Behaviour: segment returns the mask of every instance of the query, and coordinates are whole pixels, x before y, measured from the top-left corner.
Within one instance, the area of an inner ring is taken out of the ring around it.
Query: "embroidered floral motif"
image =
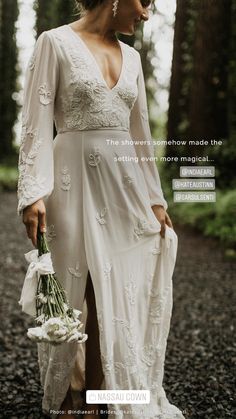
[[[19,163],[20,167],[22,165],[28,164],[29,165],[33,165],[39,149],[42,143],[42,139],[38,138],[34,143],[31,149],[27,155],[23,150],[23,149],[21,150]]]
[[[161,252],[160,245],[156,239],[154,248],[151,249],[152,254],[155,255],[162,253]]]
[[[55,226],[56,225],[52,224],[48,226],[47,229],[46,238],[47,236],[47,241],[50,242],[56,237]]]
[[[29,62],[29,68],[32,72],[34,70],[35,66],[35,52],[34,52],[31,57],[30,61]]]
[[[99,149],[97,148],[96,147],[93,155],[92,152],[89,156],[89,165],[95,167],[93,166],[97,166],[100,162],[101,159]]]
[[[161,297],[161,295],[158,291],[157,293],[154,287],[154,283],[152,288],[153,289],[151,289],[149,294],[152,298],[156,298],[160,299]]]
[[[105,264],[104,269],[103,267],[104,276],[105,280],[110,280],[111,278],[111,274],[112,266],[110,262],[108,260]]]
[[[39,98],[41,104],[46,105],[50,104],[52,101],[52,94],[50,90],[47,90],[47,86],[45,82],[44,84],[40,86],[38,90],[40,98],[40,100]]]
[[[30,175],[26,175],[23,170],[23,172],[20,172],[18,180],[18,185],[17,192],[19,201],[18,206],[18,213],[23,207],[27,206],[29,198],[31,200],[36,197],[37,197],[41,194],[43,194],[43,191],[45,187],[45,183],[46,179],[43,177],[39,175],[35,177]]]
[[[65,165],[61,171],[62,174],[61,179],[62,183],[61,185],[61,189],[65,191],[69,191],[71,188],[71,177],[69,173],[68,167],[66,166]]]
[[[148,110],[145,108],[144,107],[141,111],[141,115],[142,119],[144,119],[146,121],[150,120],[149,119]]]
[[[38,194],[39,189],[43,189],[45,180],[45,178],[38,176],[34,177],[30,175],[25,175],[24,179],[24,183],[21,185],[20,185],[22,189],[21,191],[26,199],[32,198]]]
[[[150,301],[149,312],[150,322],[153,324],[160,324],[162,320],[163,316],[164,308],[166,301],[166,299],[171,288],[172,287],[166,287],[163,292],[163,293],[156,292],[153,284],[153,287],[150,292],[151,302]]]
[[[66,28],[64,35],[60,36],[63,42],[63,46],[69,54],[72,62],[70,84],[68,88],[68,94],[66,98],[62,96],[60,98],[64,115],[65,124],[67,129],[77,129],[81,130],[88,129],[97,129],[103,127],[120,127],[125,128],[128,132],[130,123],[130,113],[138,94],[137,81],[138,71],[137,62],[131,49],[127,51],[128,47],[124,46],[125,61],[124,76],[120,81],[113,89],[108,89],[101,76],[91,57],[86,50],[82,48],[78,48],[77,40],[73,43],[70,36],[68,40],[68,33]],[[128,80],[125,76],[129,71],[130,73]]]
[[[124,175],[123,178],[123,182],[125,187],[130,187],[134,182],[134,177],[132,177],[128,175]]]
[[[23,184],[25,175],[26,175],[27,165],[33,165],[39,149],[42,143],[42,139],[37,139],[33,144],[27,155],[23,148],[26,146],[26,138],[28,135],[31,137],[32,141],[36,135],[36,132],[27,132],[26,128],[24,128],[22,133],[22,137],[19,155],[18,167],[19,169],[19,177],[18,184],[19,188]]]
[[[36,129],[31,131],[24,125],[23,124],[21,132],[20,149],[20,154],[21,152],[26,145],[28,141],[30,144],[28,147],[31,146],[31,142],[33,144],[34,144],[37,133],[37,131]]]
[[[69,266],[68,270],[72,276],[73,279],[77,278],[81,278],[82,274],[79,270],[80,268],[80,264],[78,260],[76,263],[75,269],[70,267]]]
[[[19,201],[17,210],[18,214],[22,207],[27,206],[28,202],[27,202],[29,198],[31,200],[35,197],[39,197],[45,187],[45,178],[41,176],[32,176],[28,170],[30,166],[34,165],[39,149],[44,139],[37,138],[37,130],[29,130],[26,125],[23,124],[22,128],[21,137],[21,142],[20,146],[19,155],[18,165],[19,173],[17,189],[17,193]]]
[[[139,371],[138,370],[137,360],[133,355],[129,354],[125,356],[124,361],[125,368],[128,368],[130,374],[135,374]]]
[[[106,222],[105,218],[104,218],[107,212],[107,208],[105,207],[99,212],[101,213],[97,212],[96,217],[96,218],[99,223],[99,224],[103,225],[107,223]]]
[[[106,375],[110,373],[114,368],[114,360],[112,356],[113,355],[109,355],[105,356],[104,354],[101,354],[101,358],[103,362],[103,366],[104,374]]]
[[[154,273],[149,272],[147,275],[147,280],[152,283],[153,282],[154,274]]]
[[[158,391],[159,391],[161,387],[160,379],[160,377],[158,381],[158,379],[152,381],[152,384],[150,390],[153,394],[155,396]],[[156,370],[156,374],[159,378],[161,375],[161,370]]]
[[[37,132],[36,128],[35,130],[31,131],[32,130],[27,130],[26,133],[28,137],[29,135],[30,140],[33,142],[36,136]]]
[[[36,129],[32,131],[28,129],[26,125],[25,126],[23,123],[21,132],[20,149],[20,153],[22,149],[23,149],[27,142],[27,141],[29,137],[30,143],[33,143],[37,133],[37,131]]]
[[[112,321],[115,325],[117,323],[121,325],[123,329],[127,345],[130,350],[131,354],[132,354],[135,356],[137,356],[137,337],[135,333],[134,332],[135,327],[134,326],[134,319],[132,318],[130,322],[124,319],[118,318],[119,317],[115,317],[111,319],[113,320]]]
[[[149,367],[153,365],[156,360],[156,356],[159,357],[161,357],[162,356],[163,346],[154,344],[151,343],[146,345],[141,348],[141,360]]]
[[[138,238],[142,235],[143,235],[145,231],[146,231],[148,227],[148,223],[147,221],[142,219],[138,219],[138,221],[137,225],[134,229],[134,232],[137,238]]]
[[[132,273],[129,278],[130,278],[128,283],[125,287],[125,290],[131,305],[134,305],[135,303],[136,298],[137,286],[133,278],[133,277]]]
[[[149,312],[150,320],[152,324],[160,324],[161,320],[161,312],[162,306],[161,302],[157,303],[157,301],[153,307],[150,307]]]

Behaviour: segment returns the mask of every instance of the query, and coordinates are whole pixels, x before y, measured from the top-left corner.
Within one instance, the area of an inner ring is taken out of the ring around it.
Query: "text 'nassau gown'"
[[[90,272],[95,294],[100,341],[101,357],[104,379],[101,389],[150,390],[150,404],[108,404],[109,418],[124,419],[156,418],[169,419],[183,419],[182,411],[168,402],[162,386],[166,344],[169,331],[172,308],[172,276],[176,258],[177,236],[168,226],[165,239],[160,237],[160,225],[151,208],[153,204],[167,205],[163,197],[158,171],[154,159],[154,149],[149,126],[145,87],[140,56],[135,49],[119,41],[123,59],[122,68],[118,82],[113,88],[109,88],[94,57],[83,40],[73,30],[69,25],[64,25],[42,33],[39,37],[27,69],[23,109],[23,123],[19,162],[18,201],[18,215],[22,214],[22,209],[43,197],[46,206],[47,222],[47,236],[57,277],[67,292],[70,303],[83,312],[82,323],[86,323],[86,305],[84,298],[88,270]],[[56,417],[52,410],[59,410],[70,384],[74,390],[85,388],[85,344],[67,343],[56,346],[45,343],[38,343],[38,356],[41,382],[44,390],[42,406],[44,411]],[[57,137],[53,140],[53,121],[57,128]]]

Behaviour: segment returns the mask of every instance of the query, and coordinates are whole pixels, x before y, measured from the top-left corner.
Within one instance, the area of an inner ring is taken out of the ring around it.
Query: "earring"
[[[117,11],[119,0],[114,0],[113,3],[112,12],[113,10],[113,16],[115,17],[117,13]]]

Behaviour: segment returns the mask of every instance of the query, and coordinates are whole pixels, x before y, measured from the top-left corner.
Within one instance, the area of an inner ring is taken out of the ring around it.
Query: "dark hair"
[[[104,2],[104,0],[75,0],[77,5],[79,9],[90,10],[94,9],[96,7]]]

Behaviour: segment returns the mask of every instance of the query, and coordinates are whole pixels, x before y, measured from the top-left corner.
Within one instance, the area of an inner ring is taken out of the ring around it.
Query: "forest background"
[[[156,150],[159,156],[173,157],[190,156],[208,157],[210,163],[203,162],[193,164],[215,166],[216,174],[216,203],[173,203],[172,178],[179,178],[179,169],[182,163],[173,161],[159,164],[164,192],[169,204],[169,212],[174,222],[181,224],[188,224],[208,235],[216,237],[221,241],[229,256],[235,256],[234,246],[236,242],[236,180],[235,171],[236,149],[235,145],[236,137],[236,0],[177,0],[177,4],[174,27],[173,56],[170,83],[167,87],[169,92],[169,104],[167,113],[161,117],[151,113],[150,122],[153,139],[186,140],[186,145],[178,146],[170,145]],[[17,0],[0,0],[0,158],[0,189],[16,191],[17,179],[18,146],[15,141],[15,133],[13,128],[20,110],[15,95],[19,90],[18,75],[19,77],[18,52],[16,37],[16,24],[19,12],[19,4]],[[77,20],[74,4],[74,0],[39,0],[34,3],[36,14],[36,38],[42,31]],[[155,46],[152,37],[146,39],[143,35],[143,25],[131,37],[120,35],[120,39],[138,49],[141,55],[145,77],[149,109],[155,101],[155,93],[160,87],[153,75],[152,59]],[[205,141],[204,145],[189,146],[188,140]],[[209,145],[211,140],[217,141],[218,145]],[[158,1],[153,12],[158,14]]]

